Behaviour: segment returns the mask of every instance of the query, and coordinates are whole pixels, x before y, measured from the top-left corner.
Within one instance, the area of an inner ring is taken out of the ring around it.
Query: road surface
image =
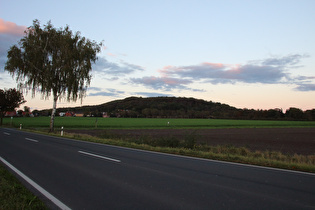
[[[24,132],[19,130],[0,128],[0,163],[5,165],[19,177],[27,187],[37,194],[53,209],[195,209],[315,209],[315,174],[296,172],[252,166],[171,155],[125,148],[79,141],[62,138]]]

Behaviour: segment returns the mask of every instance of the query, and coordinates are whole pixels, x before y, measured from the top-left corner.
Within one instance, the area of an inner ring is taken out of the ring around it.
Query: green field
[[[195,129],[202,128],[251,128],[274,127],[315,127],[315,121],[278,121],[256,120],[234,120],[212,119],[184,119],[138,118],[105,118],[83,117],[56,117],[55,122],[55,128],[59,130],[62,126],[66,129],[78,128],[91,129],[97,128],[101,129],[103,128],[136,129],[157,129],[168,128],[172,129],[187,128],[191,128]],[[17,117],[12,119],[10,118],[4,118],[3,121],[5,125],[11,125],[15,127],[19,127],[21,123],[23,128],[49,128],[50,118],[48,117]]]

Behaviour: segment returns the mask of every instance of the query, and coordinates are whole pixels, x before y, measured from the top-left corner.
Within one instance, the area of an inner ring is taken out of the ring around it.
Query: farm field
[[[104,118],[82,117],[56,117],[55,122],[55,128],[59,130],[62,126],[66,129],[76,129],[80,128],[89,129],[95,129],[96,127],[99,129],[105,128],[118,129],[202,129],[225,128],[254,128],[287,127],[315,127],[315,121],[279,121],[257,120],[235,120],[213,119],[177,119],[155,118]],[[19,127],[21,123],[23,128],[49,128],[50,118],[48,117],[24,117],[20,118],[4,118],[3,123],[7,125],[11,125],[15,127]]]
[[[286,154],[292,154],[313,155],[315,150],[315,143],[314,139],[315,133],[315,121],[280,121],[246,120],[199,119],[167,119],[145,118],[104,118],[82,117],[56,117],[55,122],[55,128],[58,132],[63,126],[65,132],[69,133],[86,134],[97,137],[122,139],[123,138],[135,139],[148,138],[154,139],[161,138],[175,138],[181,141],[188,135],[193,135],[196,139],[196,143],[210,145],[214,146],[219,145],[231,145],[239,147],[245,147],[254,150],[262,150],[279,151]],[[11,123],[11,118],[5,118],[3,123],[17,127],[22,123],[22,128],[27,128],[45,131],[48,131],[50,121],[49,117],[26,117],[22,118],[13,118]]]

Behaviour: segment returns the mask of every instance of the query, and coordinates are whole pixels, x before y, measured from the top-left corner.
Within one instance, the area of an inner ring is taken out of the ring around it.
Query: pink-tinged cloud
[[[237,82],[250,83],[258,83],[273,84],[281,82],[290,78],[289,74],[286,70],[294,65],[299,63],[300,59],[304,57],[298,54],[283,57],[263,60],[241,65],[242,64],[229,65],[231,64],[213,63],[205,62],[198,65],[182,66],[166,66],[159,71],[163,77],[171,77],[189,79],[196,81],[203,81],[209,83],[215,84],[222,83],[231,83],[233,84]]]
[[[112,57],[116,57],[116,55],[112,53],[107,53],[107,55]]]
[[[0,19],[0,34],[6,34],[18,36],[22,36],[24,35],[24,31],[28,28],[25,26],[20,26],[15,23],[8,21],[6,21],[2,19]]]
[[[198,65],[176,66],[166,66],[159,70],[159,72],[164,79],[159,81],[160,83],[164,82],[164,85],[171,85],[165,82],[167,78],[176,79],[215,84],[234,84],[239,82],[246,83],[278,84],[285,84],[300,83],[296,90],[303,91],[314,91],[314,85],[312,81],[315,77],[313,76],[300,76],[296,78],[292,77],[288,70],[301,67],[299,64],[301,59],[310,56],[301,54],[292,54],[282,57],[275,57],[262,60],[251,61],[246,64],[233,64],[235,65],[228,64],[204,62]],[[143,80],[139,79],[136,82],[141,83],[141,80],[144,85],[152,85],[152,83],[148,84]],[[177,88],[183,86],[172,86]],[[164,87],[161,84],[160,87]]]
[[[207,66],[208,66],[216,68],[224,68],[225,64],[219,63],[215,63],[205,62],[201,64]]]

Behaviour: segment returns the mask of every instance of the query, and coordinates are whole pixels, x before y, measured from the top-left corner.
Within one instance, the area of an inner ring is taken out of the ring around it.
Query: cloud
[[[177,67],[175,66],[167,66],[160,70],[159,71],[163,76],[168,77],[178,77],[184,79],[188,79],[215,84],[221,83],[225,84],[227,83],[234,84],[238,82],[247,83],[252,83],[275,84],[284,82],[292,79],[288,70],[292,68],[296,68],[302,58],[308,57],[307,55],[294,54],[290,55],[277,58],[270,58],[263,60],[250,61],[246,64],[239,64],[233,65],[217,63],[203,63],[198,65],[182,66]]]
[[[293,79],[302,81],[305,80],[303,81],[307,80],[310,81],[308,80],[312,80],[315,79],[315,76],[299,76]]]
[[[92,91],[92,93],[89,93],[88,96],[105,96],[118,97],[122,94],[124,94],[124,91],[119,91],[115,89],[109,88],[108,88],[104,91],[100,88],[96,87],[92,87],[88,89],[91,91]],[[93,92],[94,90],[96,92]]]
[[[152,77],[133,78],[130,79],[131,82],[135,84],[141,84],[145,86],[149,87],[153,89],[160,89],[168,91],[168,90],[180,88],[184,88],[183,84],[184,85],[192,83],[191,81],[186,79],[182,79],[166,77],[158,77],[150,76]]]
[[[116,55],[112,53],[107,53],[108,56],[116,57]]]
[[[261,64],[267,66],[278,66],[276,67],[282,66],[286,67],[295,65],[301,62],[299,61],[303,58],[309,57],[308,55],[304,54],[305,55],[297,54],[291,54],[286,56],[280,57],[270,58],[263,60],[260,61]]]
[[[132,64],[122,61],[120,61],[120,63],[109,62],[108,60],[103,57],[100,57],[93,66],[93,70],[99,73],[105,74],[107,75],[124,76],[124,75],[133,73],[136,71],[144,71],[144,68],[140,66]]]
[[[137,70],[140,71],[144,71],[145,69],[139,65],[131,64],[126,62],[122,60],[119,62],[125,66],[130,68],[131,69]]]
[[[24,35],[24,31],[28,28],[25,26],[20,26],[15,23],[8,21],[6,21],[0,18],[0,34],[4,34],[17,36],[20,37]]]
[[[161,75],[161,77],[153,77],[131,78],[130,81],[135,84],[140,84],[156,90],[159,89],[168,91],[174,89],[182,89],[194,91],[204,91],[202,90],[189,88],[188,85],[197,82],[210,83],[215,85],[218,84],[254,83],[269,84],[288,84],[297,83],[302,84],[309,81],[304,80],[311,80],[315,78],[311,76],[307,77],[306,76],[292,77],[288,70],[298,68],[302,58],[310,57],[308,55],[296,54],[291,54],[289,55],[280,57],[276,57],[260,60],[250,61],[245,64],[235,64],[233,65],[229,64],[205,62],[198,65],[176,66],[166,66],[158,71]],[[312,90],[312,85],[308,84],[305,86],[300,86],[296,89],[301,91]]]
[[[294,90],[299,91],[315,91],[315,84],[306,84],[300,83],[302,84],[297,84],[299,85],[295,88],[294,89]]]
[[[203,63],[199,65],[187,66],[175,67],[171,66],[163,68],[160,73],[165,76],[170,76],[190,79],[196,81],[202,81],[209,82],[213,84],[224,83],[229,83],[233,84],[237,82],[252,83],[267,83],[271,84],[275,83],[279,81],[287,76],[283,69],[269,65],[254,65],[250,64],[242,65],[230,65],[211,63]]]
[[[146,97],[173,97],[174,95],[162,93],[158,93],[146,92],[136,92],[133,94],[138,95]]]
[[[188,88],[187,85],[192,83],[194,82],[188,79],[183,79],[167,77],[158,77],[152,76],[150,77],[134,78],[130,78],[130,82],[134,84],[138,84],[143,85],[152,89],[157,90],[170,91],[175,89],[184,90],[188,90],[196,92],[205,92],[203,91],[205,90]]]
[[[0,19],[0,70],[3,70],[7,59],[7,52],[10,48],[12,45],[17,44],[17,43],[23,36],[24,32],[26,29],[26,27],[24,26],[18,26],[17,24],[7,21],[2,20],[4,19]]]
[[[91,91],[101,91],[102,89],[98,87],[89,87],[88,90]]]

